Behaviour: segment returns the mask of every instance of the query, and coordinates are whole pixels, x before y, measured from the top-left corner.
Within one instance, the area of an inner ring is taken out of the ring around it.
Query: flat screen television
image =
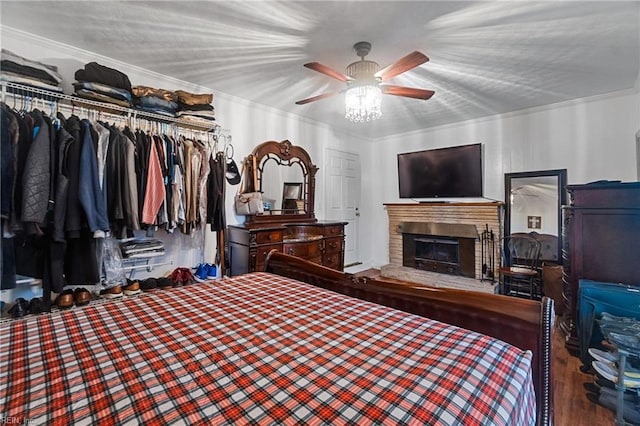
[[[400,198],[447,198],[470,197],[482,197],[483,193],[482,178],[482,154],[481,143],[397,154],[398,160],[399,190]]]

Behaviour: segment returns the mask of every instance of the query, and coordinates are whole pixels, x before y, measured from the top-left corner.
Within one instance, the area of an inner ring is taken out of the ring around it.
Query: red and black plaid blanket
[[[490,337],[266,273],[256,273],[230,279],[149,293],[136,297],[41,315],[0,324],[0,417],[37,424],[193,424],[205,422],[213,424],[341,424],[518,425],[535,423],[535,404],[530,367],[531,354]]]

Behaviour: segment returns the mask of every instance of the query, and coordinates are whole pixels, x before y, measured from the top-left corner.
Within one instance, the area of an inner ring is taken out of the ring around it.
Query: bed
[[[540,386],[540,357],[550,350],[545,332],[545,303],[527,301],[518,309],[489,313],[505,327],[493,337],[481,327],[473,327],[483,319],[491,302],[476,308],[474,298],[441,290],[431,295],[419,295],[412,285],[360,279],[278,253],[270,253],[265,270],[222,280],[175,288],[6,322],[0,324],[0,414],[6,419],[37,424],[466,424],[489,425],[548,424],[551,407],[544,402],[551,390]],[[517,344],[509,341],[510,330],[517,326],[521,329]]]

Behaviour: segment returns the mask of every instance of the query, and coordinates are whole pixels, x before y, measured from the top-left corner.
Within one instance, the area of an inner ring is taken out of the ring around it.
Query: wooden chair
[[[539,288],[540,260],[540,243],[532,237],[524,235],[512,235],[501,239],[501,265],[499,269],[499,273],[500,293],[506,295],[514,295],[520,297],[527,297],[531,299],[539,299],[541,292]]]

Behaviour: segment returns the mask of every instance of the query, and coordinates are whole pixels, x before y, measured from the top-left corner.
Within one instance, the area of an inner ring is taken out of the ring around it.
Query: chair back
[[[503,266],[508,267],[522,267],[537,270],[539,267],[541,245],[537,240],[529,236],[520,234],[521,235],[511,235],[502,239],[501,250]]]

